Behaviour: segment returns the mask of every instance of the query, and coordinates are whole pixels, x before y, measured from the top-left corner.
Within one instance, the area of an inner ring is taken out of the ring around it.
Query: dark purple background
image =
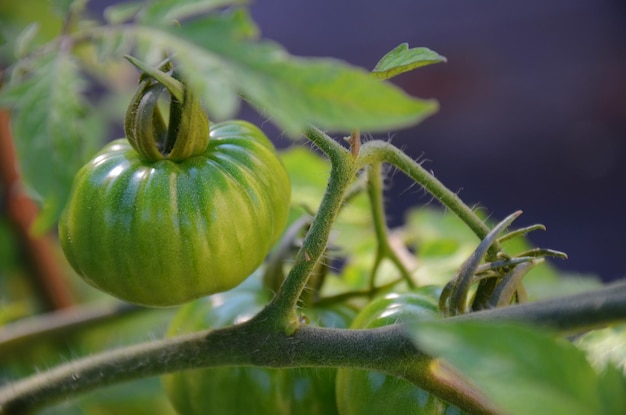
[[[401,75],[395,82],[412,95],[440,100],[441,111],[417,127],[391,134],[393,142],[413,157],[426,160],[425,166],[470,204],[480,203],[499,219],[520,208],[525,212],[516,224],[544,223],[549,231],[531,235],[535,244],[569,252],[570,260],[555,263],[564,270],[598,274],[606,280],[626,275],[626,199],[624,181],[626,174],[626,3],[622,0],[529,0],[522,2],[439,0],[337,1],[257,0],[250,8],[265,37],[279,42],[295,55],[336,57],[370,69],[384,53],[402,42],[431,48],[448,58],[448,62]],[[400,223],[406,206],[429,202],[431,198],[397,173],[389,190],[388,207],[392,224]],[[93,1],[91,7],[97,12],[111,1]],[[268,133],[276,137],[276,130],[266,125]]]

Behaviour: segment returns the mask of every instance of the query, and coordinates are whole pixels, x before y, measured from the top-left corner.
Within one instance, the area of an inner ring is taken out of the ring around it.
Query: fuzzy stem
[[[291,336],[281,331],[268,331],[261,321],[254,319],[244,324],[219,330],[199,332],[173,338],[124,347],[77,360],[0,388],[0,415],[26,414],[51,403],[110,384],[192,368],[223,366],[302,367],[350,367],[380,371],[394,375],[404,375],[407,365],[428,357],[411,343],[402,326],[396,325],[366,330],[326,329],[299,325]],[[447,320],[507,321],[536,325],[570,334],[616,322],[626,320],[626,282],[619,282],[591,292],[550,300],[482,311],[442,320],[442,325]],[[472,413],[489,413],[481,403],[442,384],[419,376],[411,379],[416,385],[433,392],[454,404]]]
[[[297,303],[315,266],[323,254],[329,239],[331,229],[336,217],[342,206],[344,196],[348,187],[353,180],[357,171],[354,159],[348,151],[321,131],[317,129],[311,128],[304,133],[308,139],[324,152],[328,157],[331,163],[331,172],[327,188],[318,210],[305,237],[301,248],[296,256],[294,265],[272,301],[256,318],[268,325],[284,328],[287,333],[295,331],[297,322],[296,309]]]
[[[374,265],[371,271],[370,282],[370,289],[374,289],[377,271],[383,259],[386,258],[390,260],[398,270],[409,288],[415,287],[409,272],[389,244],[388,234],[383,202],[382,163],[373,163],[367,168],[368,176],[368,194],[375,233],[377,241],[377,250]]]
[[[417,183],[430,193],[445,206],[467,224],[470,229],[482,240],[490,231],[489,227],[476,215],[472,209],[463,202],[460,198],[420,165],[420,164],[413,160],[398,148],[387,142],[377,141],[371,141],[362,145],[358,161],[359,167],[375,163],[386,162],[398,168],[410,177]],[[496,256],[500,249],[499,245],[496,241],[490,248],[487,256],[489,260],[495,260]]]

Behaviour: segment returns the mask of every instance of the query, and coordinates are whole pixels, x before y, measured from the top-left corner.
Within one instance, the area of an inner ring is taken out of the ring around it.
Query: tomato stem
[[[290,335],[281,330],[269,331],[262,320],[254,319],[246,323],[219,330],[203,331],[177,337],[157,340],[107,351],[67,363],[0,388],[0,414],[28,413],[51,403],[60,401],[97,388],[125,381],[194,368],[239,365],[239,366],[292,367],[314,366],[321,367],[348,367],[375,370],[398,376],[406,375],[406,367],[417,359],[428,358],[425,354],[413,345],[403,325],[393,325],[375,329],[354,330],[344,329],[331,329],[303,326]],[[522,323],[559,331],[563,334],[571,334],[626,320],[626,282],[619,282],[585,293],[553,299],[481,311],[441,320],[441,324],[456,320],[468,320]],[[492,413],[470,396],[463,395],[451,385],[433,383],[432,378],[419,377],[408,379],[426,390],[432,392],[471,413]]]
[[[390,246],[383,202],[383,193],[382,166],[380,162],[376,162],[367,167],[368,183],[367,192],[369,199],[374,228],[376,236],[377,245],[375,261],[371,271],[369,285],[371,291],[375,287],[377,271],[383,259],[387,258],[392,262],[409,288],[414,288],[416,284],[412,281],[410,273],[393,248]]]
[[[363,144],[357,161],[359,167],[379,162],[389,163],[402,171],[431,194],[442,204],[459,217],[481,240],[489,233],[490,229],[476,214],[473,210],[462,201],[459,197],[419,164],[390,143],[376,140]],[[499,245],[496,241],[489,249],[487,257],[491,260],[495,260],[500,249]]]
[[[348,151],[331,138],[319,130],[312,127],[305,132],[306,137],[329,157],[331,168],[329,183],[318,210],[304,238],[302,246],[296,256],[294,265],[272,301],[259,315],[258,319],[292,334],[298,326],[296,311],[297,304],[306,286],[310,276],[325,251],[334,221],[343,204],[344,196],[357,171],[354,159]]]

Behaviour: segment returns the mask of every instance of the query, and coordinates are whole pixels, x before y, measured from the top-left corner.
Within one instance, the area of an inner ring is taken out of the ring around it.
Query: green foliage
[[[35,57],[20,65],[20,69],[29,73],[10,84],[0,97],[0,105],[11,105],[19,108],[12,120],[13,132],[24,179],[39,200],[43,200],[43,208],[34,229],[40,233],[56,221],[66,201],[74,174],[94,151],[100,139],[101,129],[93,112],[89,108],[84,96],[85,82],[80,73],[76,59],[72,54],[62,50],[49,52]]]
[[[420,67],[443,62],[446,62],[446,58],[427,48],[422,47],[416,48],[409,48],[408,43],[402,43],[382,57],[371,72],[376,78],[383,79],[388,79],[397,75]]]
[[[71,15],[71,14],[80,12],[86,4],[88,0],[50,0],[52,10],[60,16],[64,18]]]
[[[504,414],[527,414],[582,415],[626,413],[626,397],[623,393],[626,379],[612,368],[599,373],[593,369],[583,352],[564,339],[556,339],[553,334],[543,332],[538,329],[511,325],[468,321],[462,322],[449,322],[437,324],[429,323],[414,324],[412,334],[417,344],[435,356],[441,357],[464,378],[479,388]]]

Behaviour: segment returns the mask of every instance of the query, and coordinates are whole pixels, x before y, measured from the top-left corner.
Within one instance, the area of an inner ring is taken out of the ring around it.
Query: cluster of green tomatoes
[[[126,116],[126,139],[111,142],[79,171],[75,179],[72,196],[59,225],[60,241],[70,264],[89,284],[118,298],[144,306],[163,307],[183,304],[170,325],[168,336],[229,326],[250,319],[271,299],[272,291],[254,278],[242,282],[261,266],[267,254],[280,237],[287,222],[291,189],[288,175],[272,144],[257,127],[241,120],[210,125],[198,101],[166,62],[157,72],[144,73]],[[309,368],[275,369],[255,367],[219,367],[180,372],[163,377],[163,385],[175,409],[181,414],[305,414],[309,415],[396,414],[452,414],[460,411],[406,381],[379,373],[346,368]],[[437,290],[422,287],[419,291],[391,294],[376,298],[360,310],[344,303],[322,306],[306,306],[298,312],[310,324],[326,327],[361,329],[379,327],[414,319],[438,317]],[[171,97],[168,121],[164,120],[159,109],[159,97],[166,89]]]

